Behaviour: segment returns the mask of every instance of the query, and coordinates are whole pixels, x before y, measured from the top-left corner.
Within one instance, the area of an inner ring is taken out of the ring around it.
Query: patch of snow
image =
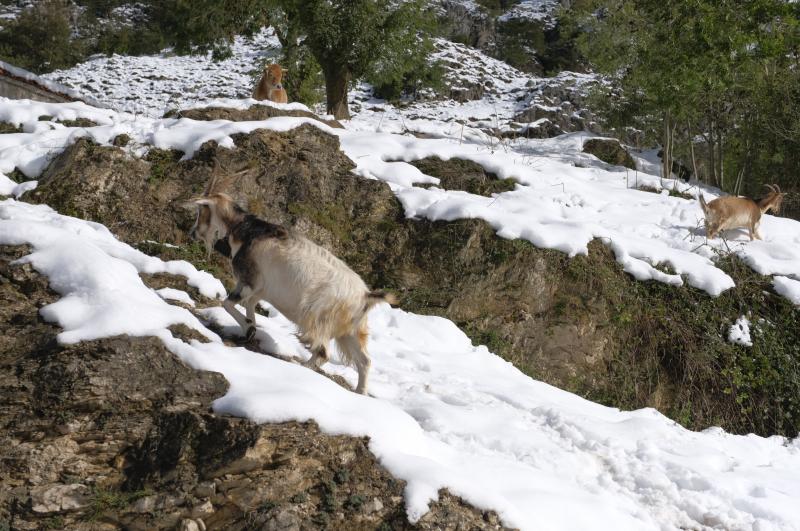
[[[729,342],[740,345],[749,347],[753,345],[750,333],[750,320],[744,315],[739,317],[733,325],[729,329],[728,338]]]
[[[79,91],[64,84],[59,83],[48,77],[38,75],[0,60],[0,70],[4,70],[14,76],[40,86],[52,92],[71,98],[79,99],[96,107],[100,107],[104,106],[102,102],[88,94],[84,94]]]
[[[185,291],[167,287],[156,290],[156,292],[162,299],[167,300],[171,300],[184,303],[190,306],[194,307],[195,303],[193,299]]]
[[[0,237],[7,245],[32,244],[37,251],[25,259],[39,270],[53,268],[51,283],[62,285],[73,295],[61,306],[74,310],[72,323],[63,334],[72,342],[85,339],[87,334],[106,333],[110,330],[124,330],[132,328],[138,331],[138,335],[146,335],[155,326],[151,324],[164,316],[137,315],[132,306],[125,302],[127,294],[110,292],[105,288],[117,281],[144,286],[137,274],[168,273],[185,277],[189,285],[195,287],[206,297],[215,298],[224,296],[226,292],[220,281],[204,271],[199,271],[189,262],[181,260],[165,262],[157,258],[149,256],[117,240],[105,226],[58,214],[46,205],[34,205],[9,199],[0,202]],[[69,268],[73,262],[79,264],[86,263],[93,280],[81,285],[72,284]],[[107,326],[102,332],[90,331],[91,325],[84,322],[94,315]],[[150,289],[150,294],[139,298],[136,302],[145,306],[161,299]],[[183,322],[188,316],[172,312],[168,317],[191,326],[197,321]],[[58,270],[57,264],[65,265],[63,271]],[[38,253],[39,247],[50,251]],[[89,303],[92,298],[95,305]]]
[[[69,342],[124,333],[154,335],[192,367],[221,372],[230,383],[228,394],[213,403],[215,412],[246,417],[258,422],[315,421],[325,433],[370,437],[369,448],[392,475],[406,482],[405,499],[409,520],[418,521],[443,487],[481,509],[497,511],[505,524],[523,529],[593,529],[640,530],[720,528],[727,529],[797,529],[800,524],[800,439],[731,435],[717,429],[691,433],[652,409],[625,412],[598,405],[530,378],[480,345],[476,347],[451,321],[437,317],[416,315],[382,305],[370,312],[371,396],[356,395],[313,370],[242,348],[228,347],[187,310],[168,304],[142,283],[138,275],[142,259],[140,253],[115,240],[103,226],[57,214],[47,207],[7,200],[0,202],[0,244],[31,244],[35,251],[22,259],[44,274],[62,299],[41,309],[43,316],[65,328],[59,340]],[[305,360],[310,356],[294,337],[295,327],[276,311],[269,317],[256,315],[257,339],[280,353]],[[166,329],[179,322],[201,332],[210,342],[183,342]],[[224,332],[233,329],[234,321],[220,307],[205,310],[204,317],[222,326]],[[324,368],[354,384],[355,371],[334,361]],[[154,269],[168,269],[168,263],[160,262]]]
[[[784,276],[775,276],[773,279],[773,286],[776,292],[790,300],[794,304],[800,306],[800,281]]]
[[[38,184],[38,181],[26,181],[22,183],[17,183],[0,172],[0,196],[13,196],[17,198],[21,197],[26,192],[36,188]]]

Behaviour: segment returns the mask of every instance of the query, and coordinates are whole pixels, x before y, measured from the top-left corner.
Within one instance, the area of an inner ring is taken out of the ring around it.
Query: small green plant
[[[130,492],[125,492],[118,490],[107,489],[98,487],[92,489],[92,494],[88,511],[84,514],[84,519],[88,521],[95,521],[109,511],[117,511],[125,508],[139,499],[153,494],[153,492],[147,489]]]
[[[292,496],[289,501],[296,504],[301,504],[307,502],[308,500],[308,495],[305,493],[301,492]]]
[[[337,505],[335,496],[336,490],[336,483],[328,481],[322,485],[321,500],[321,510],[327,513],[331,513],[335,510]]]
[[[44,529],[61,530],[65,528],[65,522],[63,516],[54,516],[42,522]],[[2,528],[0,525],[0,531]]]
[[[345,483],[349,480],[349,471],[344,468],[340,468],[335,471],[333,478],[334,481],[337,485],[341,485]]]
[[[181,152],[174,150],[165,150],[151,147],[144,159],[150,163],[150,174],[147,181],[151,184],[156,184],[166,179],[171,171],[175,169],[181,156]]]
[[[363,504],[365,500],[363,496],[356,494],[349,497],[343,504],[345,508],[349,510],[354,511],[358,510]]]
[[[274,502],[269,500],[267,500],[259,506],[259,511],[262,513],[267,513],[274,509],[278,505]]]

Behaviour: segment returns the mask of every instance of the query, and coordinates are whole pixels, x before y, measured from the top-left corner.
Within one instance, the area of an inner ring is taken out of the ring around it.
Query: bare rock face
[[[462,42],[477,49],[485,49],[491,45],[495,38],[495,24],[494,19],[484,12],[473,8],[462,2],[450,0],[442,0],[439,7],[439,22],[442,30],[449,39],[458,42]]]
[[[217,416],[209,410],[210,403],[227,391],[227,382],[217,373],[197,371],[186,366],[154,338],[118,337],[63,347],[54,340],[60,330],[38,317],[38,308],[57,299],[44,279],[27,265],[9,265],[29,251],[23,247],[0,247],[0,384],[0,528],[19,530],[58,529],[100,530],[219,529],[502,529],[495,514],[478,511],[444,492],[429,514],[412,527],[404,514],[403,483],[394,479],[374,460],[365,439],[322,435],[314,423],[258,425],[243,419]]]

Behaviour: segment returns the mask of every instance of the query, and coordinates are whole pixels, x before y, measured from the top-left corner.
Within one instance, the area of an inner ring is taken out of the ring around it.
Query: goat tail
[[[365,297],[365,302],[366,310],[368,310],[373,306],[381,302],[385,302],[391,305],[397,305],[398,301],[397,297],[392,293],[379,290],[368,292]]]
[[[708,205],[705,200],[703,196],[702,192],[698,194],[700,205],[705,215],[706,214],[707,214],[708,209]]]

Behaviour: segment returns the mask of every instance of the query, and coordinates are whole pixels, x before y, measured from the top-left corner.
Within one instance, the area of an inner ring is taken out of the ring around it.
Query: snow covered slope
[[[211,61],[210,56],[176,56],[168,52],[152,56],[126,56],[116,55],[95,57],[70,69],[51,72],[42,77],[62,84],[118,110],[150,116],[162,116],[167,110],[180,108],[217,98],[243,98],[251,95],[254,82],[253,78],[267,58],[277,55],[280,50],[280,44],[271,29],[265,29],[251,38],[236,37],[232,47],[233,54],[231,58],[218,62]]]

